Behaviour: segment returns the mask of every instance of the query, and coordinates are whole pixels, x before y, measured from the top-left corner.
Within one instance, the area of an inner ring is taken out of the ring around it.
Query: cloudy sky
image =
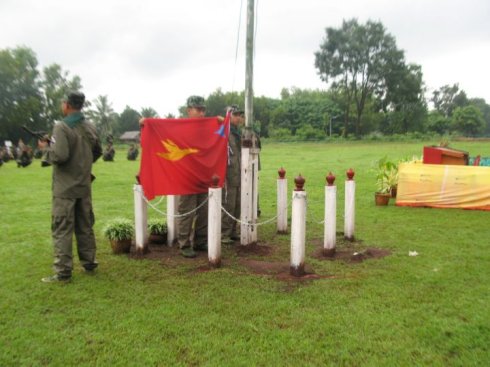
[[[27,46],[35,52],[41,67],[54,63],[60,64],[63,69],[80,76],[87,98],[92,99],[99,95],[107,95],[117,113],[127,105],[138,110],[142,107],[153,107],[162,115],[175,113],[190,94],[208,95],[220,87],[224,91],[239,91],[244,88],[245,60],[246,0],[89,0],[79,1],[45,0],[0,0],[0,49]],[[278,98],[282,87],[325,89],[326,85],[319,80],[314,65],[314,52],[318,50],[327,27],[340,28],[343,19],[357,18],[362,24],[369,19],[380,21],[396,39],[398,47],[405,50],[406,62],[421,64],[425,82],[429,92],[446,84],[458,83],[469,97],[482,97],[490,104],[490,0],[256,0],[257,17],[254,94]]]

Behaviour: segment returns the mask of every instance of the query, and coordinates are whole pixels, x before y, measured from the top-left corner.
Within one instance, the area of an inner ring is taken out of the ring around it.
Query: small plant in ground
[[[133,238],[134,234],[134,226],[133,222],[128,219],[124,218],[114,218],[105,225],[103,229],[103,233],[106,238],[114,241],[129,240]]]

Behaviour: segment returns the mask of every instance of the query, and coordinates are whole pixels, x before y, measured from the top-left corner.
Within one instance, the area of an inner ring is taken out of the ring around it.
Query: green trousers
[[[222,204],[226,211],[231,214],[234,218],[240,219],[241,206],[241,197],[240,186],[232,187],[223,188],[222,193]],[[236,231],[237,224],[236,220],[229,217],[226,213],[222,212],[222,237],[226,237],[237,236],[237,229]]]
[[[76,238],[78,255],[81,265],[88,270],[92,270],[98,266],[95,260],[96,250],[96,245],[93,227],[95,221],[90,197],[74,199],[53,197],[52,210],[52,234],[54,249],[54,269],[57,274],[63,276],[70,276],[73,269],[72,242],[74,233]]]
[[[191,247],[191,240],[193,224],[194,224],[194,230],[193,243],[196,245],[207,244],[208,206],[206,202],[197,211],[178,219],[178,240],[180,249]],[[188,213],[196,209],[200,205],[208,199],[208,193],[203,193],[201,194],[183,195],[179,197],[178,210],[179,214],[183,214]]]

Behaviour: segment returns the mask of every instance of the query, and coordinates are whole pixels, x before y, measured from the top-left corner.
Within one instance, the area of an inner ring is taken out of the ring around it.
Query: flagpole
[[[254,0],[247,0],[247,26],[246,49],[245,100],[245,127],[243,135],[241,157],[242,155],[241,180],[241,245],[247,245],[252,244],[257,242],[257,227],[253,225],[257,222],[258,177],[258,155],[257,142],[254,137],[252,129],[253,125],[253,75],[254,43]]]

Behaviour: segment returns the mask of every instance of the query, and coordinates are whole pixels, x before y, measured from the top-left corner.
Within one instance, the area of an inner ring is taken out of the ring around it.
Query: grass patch
[[[489,361],[490,323],[489,311],[490,297],[489,212],[395,207],[392,203],[383,209],[374,206],[375,175],[371,170],[373,162],[386,155],[392,160],[422,153],[423,143],[378,143],[355,142],[339,144],[313,143],[280,144],[267,142],[261,155],[260,190],[261,221],[275,215],[277,169],[286,168],[289,190],[293,188],[293,178],[300,173],[306,178],[308,208],[306,261],[322,279],[304,282],[281,281],[271,276],[254,274],[241,264],[239,254],[230,249],[223,249],[224,267],[215,271],[196,271],[206,262],[205,258],[175,262],[112,255],[109,243],[102,236],[102,227],[114,217],[133,218],[133,186],[140,162],[126,161],[124,149],[118,149],[115,162],[97,162],[94,167],[95,181],[93,188],[99,268],[96,276],[85,276],[76,261],[73,283],[66,285],[43,284],[39,280],[51,272],[52,250],[50,234],[51,170],[39,167],[39,161],[26,168],[18,168],[11,162],[0,167],[0,316],[0,366],[87,365],[181,365],[274,366],[278,365],[387,366],[423,365],[438,366],[480,366]],[[338,198],[337,230],[343,231],[343,206],[345,171],[352,167],[356,173],[356,238],[362,241],[353,245],[341,242],[338,249],[355,251],[373,247],[391,251],[387,257],[355,263],[321,260],[313,255],[323,237],[322,217],[325,177],[330,170],[337,176]],[[244,254],[247,259],[289,262],[289,236],[277,235],[273,223],[259,227],[259,241],[273,248],[269,255]],[[490,156],[488,144],[484,142],[458,142],[454,148],[467,150],[473,155]],[[408,257],[408,251],[418,251],[419,257]],[[158,214],[150,210],[150,217],[157,218]]]

